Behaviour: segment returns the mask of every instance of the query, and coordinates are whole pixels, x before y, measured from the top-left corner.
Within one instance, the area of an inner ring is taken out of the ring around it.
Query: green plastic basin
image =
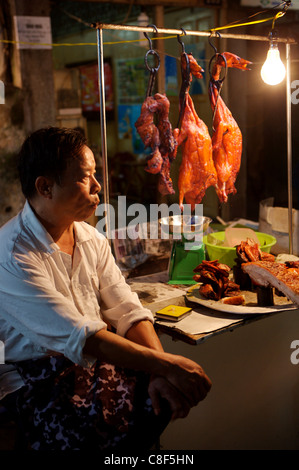
[[[203,242],[205,246],[206,252],[206,258],[211,261],[213,260],[217,260],[222,263],[227,265],[232,268],[235,264],[236,253],[236,249],[233,247],[226,247],[216,244],[223,242],[225,237],[225,231],[221,231],[219,232],[214,232],[203,237]],[[260,245],[260,249],[265,252],[270,253],[271,248],[276,242],[276,238],[268,234],[256,232]]]

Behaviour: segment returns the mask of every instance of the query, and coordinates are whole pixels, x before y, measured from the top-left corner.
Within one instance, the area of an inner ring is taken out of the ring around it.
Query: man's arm
[[[126,334],[126,338],[136,343],[150,348],[159,351],[163,351],[163,348],[151,321],[143,321],[135,322],[129,329]]]
[[[188,415],[190,408],[187,401],[183,395],[163,377],[154,375],[152,373],[150,380],[148,391],[150,396],[155,414],[158,415],[161,411],[162,403],[163,399],[167,401],[171,410],[172,418],[173,419],[186,417]],[[163,351],[163,348],[154,328],[152,323],[148,321],[141,321],[133,324],[126,334],[126,338],[136,343],[158,351]]]

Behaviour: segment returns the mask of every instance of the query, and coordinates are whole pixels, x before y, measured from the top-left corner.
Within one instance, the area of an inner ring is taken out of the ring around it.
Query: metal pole
[[[291,116],[291,69],[290,44],[287,43],[286,46],[286,113],[287,135],[287,157],[288,179],[288,212],[289,246],[289,254],[293,254],[293,211],[292,188],[292,139]]]
[[[102,29],[97,29],[97,39],[98,61],[98,83],[99,89],[100,111],[101,135],[102,160],[103,164],[103,180],[104,202],[105,207],[106,229],[107,238],[110,245],[111,241],[110,218],[109,201],[109,190],[108,167],[107,149],[106,134],[106,121],[105,98],[104,66],[103,43],[103,33]]]

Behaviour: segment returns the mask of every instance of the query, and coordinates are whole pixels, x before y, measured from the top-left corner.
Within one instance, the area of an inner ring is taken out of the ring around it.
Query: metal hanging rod
[[[92,28],[103,30],[117,30],[126,31],[147,32],[168,34],[181,35],[182,33],[182,29],[175,29],[157,28],[142,26],[128,25],[106,24],[98,22],[91,24]],[[246,35],[242,34],[224,33],[221,32],[221,38],[232,39],[245,40],[260,41],[269,42],[269,36]],[[186,30],[186,35],[195,36],[206,37],[210,37],[213,31],[196,31]],[[276,38],[276,42],[291,44],[296,44],[295,39],[291,38]]]

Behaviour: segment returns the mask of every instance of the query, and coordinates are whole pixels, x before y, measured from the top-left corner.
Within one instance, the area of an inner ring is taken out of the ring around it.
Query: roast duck
[[[279,296],[283,295],[296,305],[299,306],[299,261],[287,261],[284,263],[276,262],[274,255],[262,251],[256,242],[250,239],[248,239],[236,246],[237,260],[237,266],[240,265],[242,271],[249,277],[252,282],[251,287],[247,290],[256,290],[258,305],[262,306],[273,305],[273,289]],[[218,260],[206,261],[205,260],[194,269],[194,280],[200,283],[199,289],[199,293],[207,299],[214,300],[237,305],[241,305],[245,303],[245,297],[240,288],[240,284],[234,276],[234,281],[230,281],[230,274],[231,268],[224,264],[219,263]]]
[[[166,95],[157,93],[153,96],[147,96],[142,106],[140,116],[134,125],[146,148],[151,148],[151,153],[147,160],[146,171],[159,175],[158,189],[161,194],[174,194],[173,182],[170,175],[171,163],[176,157],[178,146],[182,146],[182,160],[179,171],[178,185],[179,191],[179,204],[182,210],[184,200],[194,210],[195,205],[201,202],[208,187],[215,186],[220,202],[227,202],[228,194],[236,192],[234,184],[240,168],[242,148],[242,134],[231,113],[220,96],[220,75],[222,67],[232,67],[245,70],[250,62],[228,52],[217,54],[209,85],[209,93],[213,114],[213,134],[211,139],[207,126],[197,115],[192,99],[189,93],[192,77],[201,79],[203,70],[191,54],[181,53],[181,66],[183,79],[180,94],[180,125],[173,130],[169,118],[169,110],[170,104]]]
[[[148,96],[142,104],[141,113],[135,124],[136,129],[140,136],[144,144],[145,148],[151,148],[152,152],[148,158],[145,170],[153,174],[159,174],[159,179],[158,188],[161,194],[174,194],[173,184],[170,175],[170,165],[176,156],[177,148],[177,143],[175,139],[171,124],[168,117],[170,105],[168,98],[163,94],[156,93],[154,96]]]
[[[180,112],[182,116],[180,129],[176,131],[176,137],[178,145],[182,145],[182,161],[180,166],[178,182],[179,194],[179,205],[183,209],[183,201],[191,205],[191,210],[194,210],[196,204],[201,202],[208,187],[216,184],[217,178],[212,156],[212,141],[207,126],[198,116],[195,110],[194,104],[189,93],[192,76],[202,79],[202,74],[203,70],[191,54],[187,54],[190,70],[186,88],[180,104]],[[188,71],[187,70],[186,56],[182,54],[181,61],[181,65],[184,72]]]
[[[241,293],[239,285],[229,279],[230,267],[224,264],[218,262],[218,260],[210,261],[205,260],[193,270],[195,274],[193,277],[195,281],[201,283],[199,290],[200,294],[206,298],[211,300],[220,301],[223,303],[239,305],[245,303],[245,297]]]
[[[242,134],[237,124],[230,111],[225,104],[220,94],[221,81],[220,76],[222,67],[230,67],[248,71],[248,65],[252,63],[229,52],[225,52],[221,54],[216,54],[216,59],[213,67],[209,84],[209,93],[211,105],[214,114],[213,119],[213,133],[212,137],[213,159],[217,174],[216,191],[220,202],[227,202],[229,193],[236,194],[235,184],[236,178],[240,168],[242,149]]]

